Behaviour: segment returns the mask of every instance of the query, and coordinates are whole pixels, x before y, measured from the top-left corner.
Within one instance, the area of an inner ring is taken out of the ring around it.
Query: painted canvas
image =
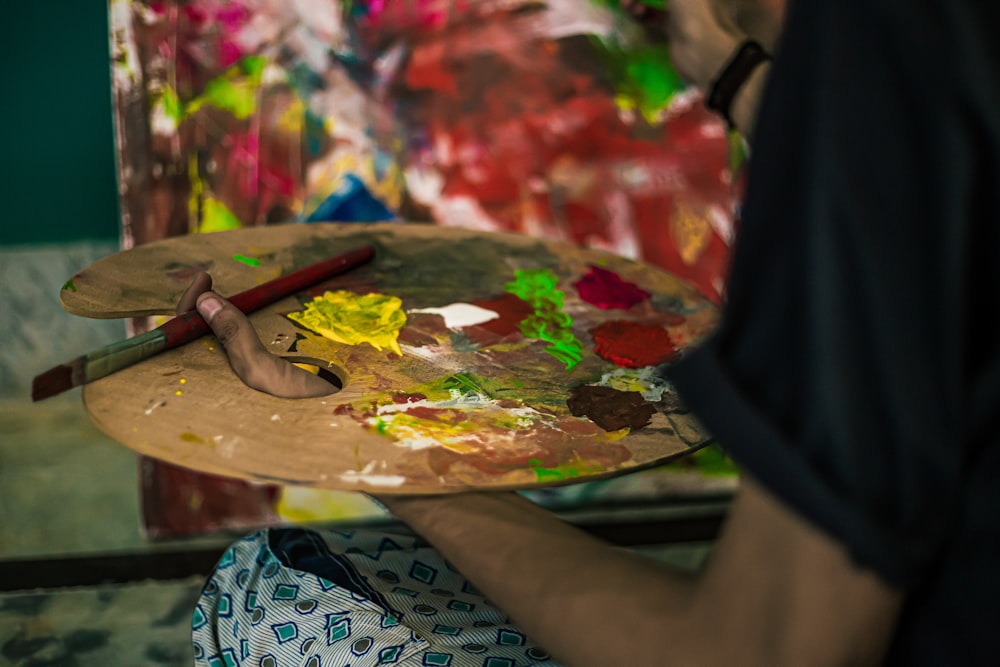
[[[168,237],[262,225],[316,221],[429,220],[443,225],[509,231],[603,249],[668,269],[717,301],[721,298],[736,201],[729,136],[671,70],[665,48],[608,3],[585,0],[538,2],[445,1],[369,2],[242,0],[111,0],[111,49],[124,247]],[[282,519],[276,509],[295,494],[274,487],[206,477],[148,459],[141,462],[145,520],[150,534],[173,534]],[[299,505],[285,504],[285,516],[303,518],[318,501],[303,495]],[[152,323],[136,320],[135,331]]]

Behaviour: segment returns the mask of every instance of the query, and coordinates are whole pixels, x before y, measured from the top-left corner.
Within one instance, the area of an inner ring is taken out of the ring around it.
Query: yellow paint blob
[[[288,314],[290,319],[321,335],[334,341],[350,345],[369,344],[379,350],[387,348],[402,357],[398,341],[399,332],[406,323],[406,316],[398,297],[374,293],[362,295],[342,290],[328,291],[307,304],[305,311]]]
[[[185,432],[180,435],[181,439],[186,442],[198,444],[208,444],[207,441],[196,434],[191,432]]]
[[[184,393],[180,390],[177,390],[175,393],[176,396],[182,396],[183,394]]]
[[[179,381],[180,385],[181,383],[182,385],[187,383],[187,381],[185,378],[181,378]]]

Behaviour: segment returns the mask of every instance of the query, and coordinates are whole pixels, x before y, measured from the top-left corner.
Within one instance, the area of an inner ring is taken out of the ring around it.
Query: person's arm
[[[530,636],[566,665],[816,665],[878,664],[887,648],[902,597],[872,574],[855,568],[840,546],[799,519],[746,478],[706,571],[697,577],[676,572],[649,559],[599,541],[521,497],[511,494],[464,494],[450,497],[382,498],[383,503],[433,545]]]
[[[433,497],[381,497],[382,501],[435,547],[530,636],[566,665],[763,664],[875,664],[883,656],[902,597],[872,574],[854,567],[838,543],[803,522],[746,478],[706,572],[694,578],[595,539],[516,494],[474,493]],[[251,342],[257,337],[245,315],[213,293],[196,294],[206,286],[200,278],[181,301],[195,304],[217,334],[239,376],[252,376],[259,389],[286,396],[302,390],[295,375],[278,368],[286,363]]]
[[[671,0],[668,13],[653,11],[639,0],[623,0],[622,6],[637,18],[649,24],[653,23],[656,30],[661,30],[668,40],[673,66],[684,79],[707,96],[713,83],[744,40],[748,36],[736,23],[718,0]],[[730,116],[736,128],[749,142],[770,66],[766,61],[758,66],[739,89],[730,106]]]

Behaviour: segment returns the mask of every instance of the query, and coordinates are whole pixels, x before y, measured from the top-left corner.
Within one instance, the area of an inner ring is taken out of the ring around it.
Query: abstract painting
[[[522,234],[602,249],[666,269],[718,302],[722,296],[738,192],[731,162],[731,137],[673,73],[666,48],[608,3],[588,0],[515,1],[459,0],[338,1],[334,0],[111,0],[110,30],[123,247],[130,247],[173,236],[283,223],[402,220]],[[149,534],[173,534],[281,520],[277,510],[291,495],[276,487],[212,478],[144,458],[141,468],[145,521]],[[311,515],[301,504],[286,515]],[[134,332],[155,322],[134,320]]]

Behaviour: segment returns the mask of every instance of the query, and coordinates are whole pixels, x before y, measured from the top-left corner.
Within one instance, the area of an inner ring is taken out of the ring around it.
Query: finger
[[[318,376],[301,369],[282,359],[273,355],[266,350],[246,316],[229,302],[213,292],[204,292],[197,298],[196,305],[199,312],[207,322],[226,351],[231,367],[245,384],[253,388],[279,397],[290,398],[313,397],[327,395],[337,391],[335,387]]]
[[[182,295],[178,303],[176,311],[178,315],[185,313],[195,308],[197,298],[199,295],[212,289],[212,279],[210,275],[203,271],[201,271],[196,274],[191,283]]]

